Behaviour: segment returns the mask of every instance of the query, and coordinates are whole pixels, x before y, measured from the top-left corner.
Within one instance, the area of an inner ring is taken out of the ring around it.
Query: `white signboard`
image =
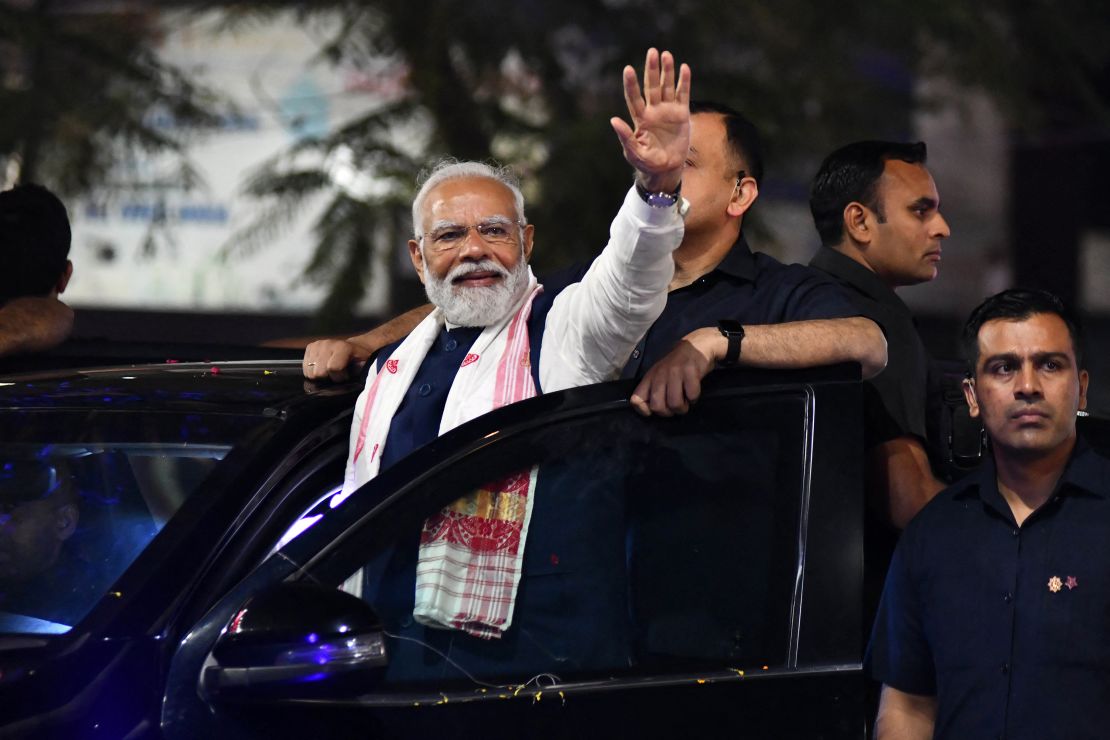
[[[324,287],[308,285],[300,276],[315,244],[311,227],[328,194],[306,204],[285,223],[275,222],[272,237],[248,250],[226,249],[233,234],[256,217],[262,204],[243,195],[244,181],[257,167],[305,136],[317,137],[401,93],[401,74],[384,66],[379,75],[335,68],[323,62],[312,63],[324,34],[300,25],[290,16],[279,22],[235,33],[216,33],[207,20],[182,25],[172,20],[160,54],[168,62],[198,75],[201,82],[233,100],[239,114],[226,117],[219,131],[206,133],[189,145],[188,157],[200,176],[195,188],[157,187],[158,182],[168,180],[170,162],[163,158],[122,163],[117,177],[136,190],[107,201],[77,201],[69,204],[74,236],[71,255],[76,271],[65,298],[77,307],[173,310],[310,313],[322,302]],[[386,300],[384,274],[376,277],[361,312],[381,311]],[[159,127],[174,133],[173,117],[153,112],[150,119]]]

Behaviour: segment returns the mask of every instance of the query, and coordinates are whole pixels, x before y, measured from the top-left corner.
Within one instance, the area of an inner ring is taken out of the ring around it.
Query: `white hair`
[[[477,177],[491,179],[504,185],[512,192],[519,222],[523,225],[527,223],[524,208],[524,198],[515,175],[510,168],[503,166],[496,166],[482,162],[470,161],[460,161],[453,158],[446,158],[439,161],[429,169],[422,171],[417,180],[419,188],[412,205],[413,235],[418,242],[422,237],[422,211],[426,197],[431,190],[445,181],[453,179]]]

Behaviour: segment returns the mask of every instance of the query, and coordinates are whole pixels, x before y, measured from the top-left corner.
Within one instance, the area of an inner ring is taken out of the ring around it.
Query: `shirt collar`
[[[822,246],[811,260],[809,265],[832,275],[878,302],[886,305],[910,316],[911,311],[896,293],[873,272],[861,264],[837,250],[830,247]]]
[[[1082,436],[1078,436],[1071,456],[1056,489],[1058,495],[1077,494],[1090,495],[1106,499],[1110,478],[1110,463],[1091,449]],[[998,489],[996,468],[992,455],[982,463],[977,470],[953,485],[953,498],[979,497],[984,503],[1009,516],[1011,511]]]
[[[755,258],[742,232],[731,249],[714,269],[732,277],[739,278],[748,282],[754,282],[756,277]]]

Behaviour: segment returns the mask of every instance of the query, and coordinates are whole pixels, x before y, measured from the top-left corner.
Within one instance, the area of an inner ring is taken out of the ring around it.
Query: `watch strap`
[[[668,208],[673,206],[680,201],[681,182],[673,193],[649,191],[640,184],[638,180],[635,183],[635,188],[637,193],[643,201],[653,208]]]
[[[718,328],[722,335],[725,336],[728,342],[725,355],[720,364],[723,366],[733,366],[738,362],[741,351],[741,347],[745,332],[742,325],[737,320],[720,320],[718,323]]]

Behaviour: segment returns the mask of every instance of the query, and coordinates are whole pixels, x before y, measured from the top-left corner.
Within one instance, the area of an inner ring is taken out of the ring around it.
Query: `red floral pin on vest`
[[[398,360],[394,359],[391,359],[386,362],[385,366],[388,372],[392,374],[396,374],[398,370],[399,364]]]
[[[469,353],[465,357],[460,366],[461,367],[465,367],[479,360],[479,354]]]

